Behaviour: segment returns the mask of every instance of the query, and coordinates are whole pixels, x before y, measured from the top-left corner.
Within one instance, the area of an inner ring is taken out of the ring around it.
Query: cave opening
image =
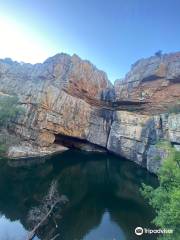
[[[57,144],[59,144],[67,147],[71,149],[80,149],[88,151],[105,151],[105,148],[99,146],[95,144],[91,143],[88,141],[84,139],[82,139],[75,137],[65,135],[61,134],[55,134],[55,139],[54,143]]]
[[[89,143],[86,140],[77,138],[75,137],[68,136],[60,134],[55,134],[55,139],[54,143],[56,144],[60,144],[66,146],[70,148],[77,148],[77,145],[85,144]]]

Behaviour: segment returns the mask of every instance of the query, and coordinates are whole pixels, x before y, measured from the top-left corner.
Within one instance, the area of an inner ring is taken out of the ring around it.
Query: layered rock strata
[[[166,54],[159,56],[153,56],[149,58],[140,60],[133,64],[131,69],[126,75],[124,79],[118,80],[115,81],[115,85],[116,101],[125,100],[143,102],[145,103],[144,113],[153,113],[151,114],[159,113],[165,111],[170,107],[172,108],[175,103],[179,102],[180,90],[179,86],[180,82],[180,52],[176,53]]]
[[[91,146],[87,149],[94,149],[101,148],[122,156],[135,162],[153,172],[157,171],[165,155],[158,153],[162,157],[153,159],[153,154],[156,155],[155,150],[155,144],[162,139],[168,140],[178,147],[180,143],[180,114],[176,113],[166,113],[174,106],[178,107],[180,100],[180,53],[157,56],[141,60],[134,64],[124,80],[115,82],[115,86],[112,85],[104,72],[99,70],[88,61],[81,60],[77,55],[70,56],[65,54],[58,54],[48,59],[44,63],[35,65],[15,62],[9,59],[0,60],[0,92],[3,94],[17,94],[19,97],[19,102],[24,109],[23,114],[12,120],[12,124],[8,128],[20,137],[22,144],[16,147],[12,146],[9,151],[9,157],[19,157],[50,153],[60,149],[57,145],[63,143],[58,140],[64,137],[71,137],[75,143],[74,146]],[[77,139],[79,144],[75,144]]]

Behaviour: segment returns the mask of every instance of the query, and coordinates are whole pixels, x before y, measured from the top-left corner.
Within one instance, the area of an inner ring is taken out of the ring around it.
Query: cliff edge
[[[157,148],[157,142],[161,140],[166,140],[171,142],[175,147],[179,148],[180,144],[180,113],[172,111],[179,108],[180,100],[180,53],[172,53],[140,60],[133,65],[130,71],[123,80],[117,80],[113,86],[108,79],[106,74],[98,69],[88,61],[80,59],[77,55],[70,56],[66,54],[58,54],[48,59],[42,64],[31,64],[14,62],[10,59],[0,60],[0,94],[17,94],[19,98],[19,103],[24,109],[23,115],[13,120],[8,129],[11,134],[17,135],[21,139],[21,143],[16,146],[11,146],[8,153],[10,158],[35,156],[44,155],[60,151],[63,145],[76,147],[91,150],[107,150],[131,160],[146,168],[150,171],[156,173],[166,153]]]

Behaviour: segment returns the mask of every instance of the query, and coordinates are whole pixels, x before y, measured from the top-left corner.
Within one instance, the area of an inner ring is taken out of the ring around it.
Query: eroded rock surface
[[[14,62],[10,59],[0,60],[0,91],[5,94],[10,94],[17,93],[20,99],[20,103],[24,108],[24,114],[15,120],[10,127],[17,135],[21,136],[22,141],[40,147],[49,147],[54,143],[56,136],[60,134],[65,136],[69,136],[87,141],[105,148],[107,144],[107,140],[113,114],[112,110],[104,110],[100,108],[103,91],[109,90],[112,86],[104,72],[99,70],[88,61],[84,61],[75,55],[71,56],[64,54],[60,54],[48,59],[42,64],[36,64],[34,65]],[[13,155],[11,150],[10,156]]]
[[[165,139],[171,141],[174,145],[179,146],[180,142],[180,114],[173,114],[166,113],[168,108],[179,104],[180,100],[180,53],[162,55],[159,57],[155,56],[147,59],[140,60],[133,65],[131,70],[122,81],[116,81],[113,87],[104,72],[99,70],[92,64],[88,61],[81,60],[77,55],[70,56],[66,54],[58,54],[48,59],[43,63],[34,65],[30,64],[13,62],[11,59],[0,60],[0,92],[3,94],[11,94],[16,93],[19,97],[19,103],[24,107],[24,113],[16,119],[12,119],[12,123],[8,128],[20,137],[23,144],[10,148],[9,153],[10,157],[34,156],[46,152],[56,151],[53,147],[57,142],[58,136],[68,136],[83,142],[82,146],[90,144],[93,150],[98,146],[131,160],[147,168],[155,173],[160,165],[160,159],[157,164],[152,158],[152,154],[155,144],[161,139]],[[26,146],[23,153],[22,146]]]
[[[180,100],[180,86],[179,88],[180,80],[180,52],[177,53],[167,54],[160,56],[154,56],[146,59],[142,59],[133,64],[131,70],[127,74],[124,79],[120,80],[116,80],[115,85],[115,90],[116,100],[123,100],[127,99],[133,101],[145,102],[146,106],[144,110],[145,113],[149,112],[154,113],[158,113],[164,111],[166,111],[168,107],[172,107],[176,104],[180,104],[178,101]]]
[[[127,112],[119,111],[115,113],[115,117],[111,127],[110,133],[109,135],[107,149],[112,152],[119,155],[123,156],[128,159],[132,160],[138,164],[146,168],[151,172],[156,173],[158,170],[163,160],[168,154],[164,149],[160,149],[156,146],[158,142],[163,140],[171,142],[178,150],[178,146],[180,146],[179,135],[180,128],[179,126],[180,118],[180,114],[162,114],[153,116]]]

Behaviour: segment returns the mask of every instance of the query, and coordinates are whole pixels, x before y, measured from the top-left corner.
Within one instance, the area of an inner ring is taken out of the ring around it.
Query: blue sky
[[[88,59],[99,68],[105,71],[112,82],[118,78],[122,78],[130,68],[131,64],[140,58],[151,56],[160,49],[164,52],[180,51],[180,0],[77,0],[10,0],[0,1],[0,26],[1,30],[0,45],[0,58],[7,57],[28,62],[41,62],[47,57],[60,52],[65,52],[71,54],[75,53],[84,59]]]

